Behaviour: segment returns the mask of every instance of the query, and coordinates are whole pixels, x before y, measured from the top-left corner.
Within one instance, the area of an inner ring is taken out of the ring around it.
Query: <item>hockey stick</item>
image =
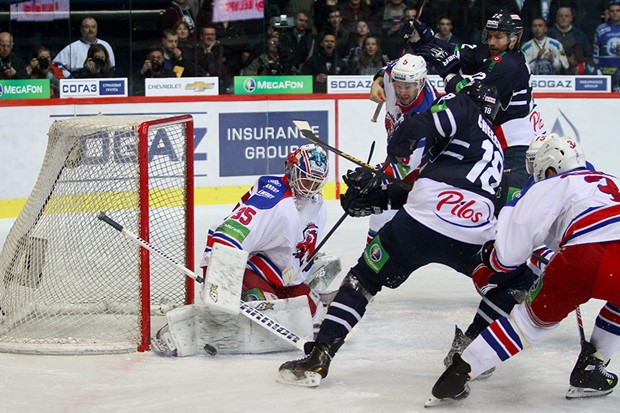
[[[584,329],[580,306],[577,306],[575,311],[577,322],[580,338],[580,342],[582,350],[587,342]],[[533,253],[532,256],[547,266],[549,264],[549,260],[537,253]]]
[[[240,300],[239,304],[241,314],[257,324],[261,326],[274,335],[288,342],[299,350],[304,351],[304,345],[307,341],[289,330],[274,320]],[[104,212],[100,212],[96,218],[106,223],[118,231],[136,244],[150,251],[155,253],[166,260],[170,264],[187,276],[200,283],[205,283],[204,278],[191,271],[165,252],[154,246],[137,235],[129,231],[120,224],[109,217]]]
[[[390,163],[388,162],[384,163],[384,168],[379,169],[348,154],[324,142],[314,135],[308,122],[301,120],[294,120],[293,122],[307,139],[313,143],[322,147],[327,150],[332,152],[348,160],[381,178],[391,181],[408,190],[412,189],[412,185],[384,172],[385,167]]]
[[[378,102],[377,105],[373,115],[371,119],[371,122],[376,123],[379,115],[381,111],[384,104],[384,102]]]

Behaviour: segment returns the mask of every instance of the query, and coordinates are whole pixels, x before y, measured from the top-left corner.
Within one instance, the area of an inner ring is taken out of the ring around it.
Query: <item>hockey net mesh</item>
[[[104,211],[131,232],[140,234],[139,147],[141,124],[154,118],[124,116],[120,117],[93,116],[57,121],[51,126],[46,154],[36,185],[10,232],[0,255],[0,351],[35,353],[102,353],[136,351],[143,337],[141,330],[142,313],[140,248],[96,218],[99,211]],[[143,138],[148,141],[148,179],[148,236],[150,242],[184,263],[191,245],[186,245],[187,217],[186,211],[187,177],[186,146],[192,144],[186,135],[186,123],[174,123],[150,127]],[[184,304],[186,297],[185,277],[151,254],[150,261],[150,305],[153,311],[162,311]]]

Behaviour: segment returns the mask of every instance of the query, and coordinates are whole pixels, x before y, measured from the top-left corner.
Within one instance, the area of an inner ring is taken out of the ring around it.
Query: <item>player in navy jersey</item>
[[[286,383],[307,386],[316,386],[327,374],[331,359],[344,342],[344,338],[363,316],[369,302],[383,287],[397,288],[417,269],[429,263],[441,263],[469,276],[477,264],[477,253],[484,242],[494,237],[495,224],[494,205],[495,191],[501,180],[503,167],[503,154],[490,122],[497,112],[498,104],[495,88],[473,81],[456,94],[452,93],[438,99],[428,111],[419,114],[409,113],[394,131],[388,141],[388,154],[396,159],[410,156],[419,140],[426,137],[425,149],[418,179],[410,192],[390,193],[373,179],[368,194],[351,201],[351,205],[364,209],[364,202],[371,208],[388,202],[404,204],[392,220],[386,224],[366,247],[358,262],[346,275],[314,341],[307,345],[305,358],[285,363],[280,367],[279,381]],[[361,192],[367,184],[363,182],[356,188]]]
[[[558,251],[547,267],[544,275],[530,292],[526,301],[514,307],[509,316],[498,319],[480,334],[460,355],[456,354],[451,365],[438,380],[432,390],[433,397],[428,404],[433,405],[442,399],[459,399],[469,396],[468,381],[517,354],[528,345],[536,345],[548,336],[571,311],[592,298],[608,301],[599,312],[590,340],[583,339],[581,352],[571,374],[567,399],[600,396],[611,393],[617,384],[619,378],[605,369],[611,357],[620,349],[620,284],[616,281],[619,275],[620,227],[620,181],[611,175],[586,169],[585,158],[569,140],[553,137],[546,140],[538,151],[533,164],[534,184],[525,190],[521,197],[504,208],[499,215],[496,239],[485,248],[484,263],[476,269],[477,273],[503,273],[509,278],[513,269],[529,257],[533,248],[543,243]],[[481,282],[486,277],[478,277]]]
[[[530,72],[519,44],[523,31],[523,25],[519,15],[501,11],[491,17],[486,23],[482,38],[487,47],[464,44],[456,47],[433,36],[432,32],[425,24],[418,21],[408,21],[405,26],[412,34],[414,29],[420,35],[410,37],[410,44],[414,53],[421,55],[436,67],[450,88],[450,83],[458,84],[463,79],[462,74],[488,85],[494,85],[498,90],[501,107],[493,123],[496,134],[501,143],[505,154],[504,177],[497,194],[497,212],[507,202],[515,198],[523,187],[528,177],[524,163],[525,152],[529,144],[536,136],[545,132],[543,122],[532,97],[532,89],[530,85]]]

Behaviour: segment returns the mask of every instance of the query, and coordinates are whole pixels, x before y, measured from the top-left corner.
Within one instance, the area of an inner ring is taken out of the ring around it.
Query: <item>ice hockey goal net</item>
[[[193,123],[190,114],[168,118],[153,118],[133,116],[94,116],[55,121],[50,128],[46,154],[35,187],[8,235],[0,256],[0,351],[32,353],[108,353],[149,350],[150,315],[193,301],[193,282],[169,267],[166,262],[138,247],[97,219],[97,213],[104,211],[131,231],[193,268]]]

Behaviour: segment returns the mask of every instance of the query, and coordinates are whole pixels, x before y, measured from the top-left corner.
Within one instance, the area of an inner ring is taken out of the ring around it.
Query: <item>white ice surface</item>
[[[309,389],[283,385],[275,382],[278,366],[285,361],[303,356],[298,350],[275,354],[179,358],[163,358],[150,353],[101,356],[45,356],[0,354],[0,412],[212,412],[421,412],[435,380],[443,370],[442,361],[452,341],[454,323],[466,328],[478,305],[478,297],[467,277],[441,266],[429,266],[414,273],[406,283],[397,290],[385,290],[379,293],[356,328],[356,333],[335,357],[328,376],[317,389]],[[430,411],[497,412],[620,412],[620,392],[598,399],[568,401],[564,397],[568,384],[568,377],[579,350],[579,338],[574,315],[570,315],[555,333],[537,348],[531,348],[500,366],[490,379],[471,383],[472,395],[466,400],[435,408]],[[348,218],[325,247],[324,251],[341,256],[344,268],[351,266],[362,252],[368,220]],[[196,248],[198,261],[208,225],[226,215],[230,206],[197,207]],[[585,304],[582,309],[588,337],[601,301]],[[335,201],[330,201],[328,209],[328,227],[337,220],[341,212]],[[4,240],[13,220],[0,220],[0,245]],[[611,361],[610,370],[618,372],[617,362]]]

